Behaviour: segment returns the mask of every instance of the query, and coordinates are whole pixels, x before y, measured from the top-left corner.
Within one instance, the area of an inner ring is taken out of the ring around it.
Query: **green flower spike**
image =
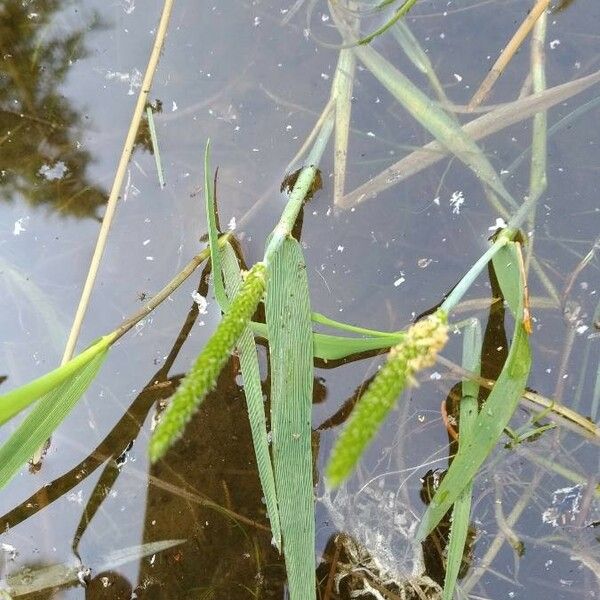
[[[373,438],[398,397],[407,385],[416,386],[414,375],[419,371],[435,364],[436,356],[446,343],[448,338],[447,315],[439,309],[437,312],[409,327],[405,339],[389,351],[388,359],[358,402],[347,425],[336,441],[326,471],[327,483],[333,487],[339,485],[350,473]]]
[[[205,396],[214,386],[218,376],[245,327],[249,322],[263,296],[266,287],[267,269],[264,263],[258,262],[249,271],[241,288],[193,366],[182,381],[161,418],[150,440],[149,449],[151,461],[155,462],[161,458],[172,444],[181,436],[188,422],[199,407]]]

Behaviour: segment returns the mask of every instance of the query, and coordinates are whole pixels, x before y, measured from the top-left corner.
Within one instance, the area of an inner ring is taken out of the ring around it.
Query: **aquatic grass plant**
[[[405,25],[389,23],[375,33],[379,35],[391,27],[405,50],[428,78],[441,103],[431,100],[373,48],[365,46],[375,34],[362,39],[356,48],[342,47],[329,101],[299,156],[312,146],[276,226],[267,241],[263,258],[242,274],[229,236],[218,236],[214,188],[207,144],[204,165],[206,210],[210,248],[200,254],[140,313],[69,361],[44,377],[0,397],[0,410],[5,422],[29,406],[34,405],[19,428],[0,449],[0,488],[16,473],[35,449],[56,429],[94,379],[112,344],[175,289],[201,262],[211,257],[215,295],[224,316],[171,398],[149,442],[151,461],[158,461],[181,436],[234,351],[239,354],[254,448],[275,544],[285,554],[291,600],[315,598],[314,546],[315,534],[311,437],[311,420],[314,359],[340,359],[365,351],[390,350],[385,364],[358,401],[348,423],[335,444],[326,472],[330,485],[339,485],[352,471],[405,388],[415,384],[418,373],[445,359],[440,355],[453,325],[448,318],[480,275],[491,264],[515,325],[507,359],[496,382],[480,382],[481,342],[478,324],[471,322],[464,329],[459,448],[423,519],[417,536],[422,540],[450,510],[454,510],[443,598],[452,598],[468,529],[473,482],[482,465],[500,441],[522,397],[537,398],[525,388],[531,364],[526,271],[519,228],[531,220],[535,205],[545,185],[546,122],[544,112],[548,107],[598,81],[598,73],[555,90],[546,90],[541,70],[534,80],[535,97],[517,101],[461,127],[455,118],[430,63]],[[337,205],[343,204],[349,137],[351,97],[357,59],[362,63],[437,141],[420,155],[431,157],[449,152],[459,157],[501,200],[490,195],[494,208],[510,221],[442,303],[436,312],[397,332],[381,332],[343,323],[311,311],[306,267],[300,242],[291,235],[294,225],[318,172],[326,146],[334,129],[334,198]],[[476,138],[525,117],[518,111],[530,116],[536,112],[529,198],[520,204],[508,191],[506,184],[475,142]],[[271,415],[265,415],[254,337],[264,338],[269,344],[271,375]],[[581,430],[598,438],[598,428],[540,396],[536,400],[555,415],[578,422]],[[480,411],[477,406],[480,384],[493,387]],[[252,320],[259,303],[265,304],[266,323]],[[392,20],[398,20],[415,2],[410,0],[400,5]],[[313,330],[316,326],[326,326],[348,335],[324,334]],[[128,161],[126,146],[117,174]],[[116,177],[113,189],[117,195],[122,181]],[[543,31],[533,32],[537,42],[543,39]],[[163,38],[167,21],[161,21]],[[350,30],[342,23],[342,35]],[[500,124],[492,122],[503,114]],[[386,0],[378,8],[391,4]]]

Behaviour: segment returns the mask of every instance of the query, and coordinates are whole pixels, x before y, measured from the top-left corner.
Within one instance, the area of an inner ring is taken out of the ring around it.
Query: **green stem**
[[[495,254],[508,243],[512,239],[510,233],[502,232],[494,243],[473,265],[463,277],[441,305],[440,308],[447,314],[459,303],[464,295]]]
[[[304,201],[312,185],[318,170],[315,165],[319,164],[333,129],[333,115],[330,114],[324,124],[307,158],[308,165],[302,169],[295,183],[287,203],[267,245],[264,256],[264,261],[267,266],[288,235],[290,235]]]

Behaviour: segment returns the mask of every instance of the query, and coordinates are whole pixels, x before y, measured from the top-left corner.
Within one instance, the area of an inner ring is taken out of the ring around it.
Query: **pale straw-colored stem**
[[[61,362],[62,365],[69,360],[73,355],[85,314],[87,309],[107,240],[109,231],[113,220],[119,195],[134,146],[135,139],[148,97],[166,34],[174,0],[165,0],[155,39],[134,111],[114,179],[107,204],[106,209],[86,279]]]
[[[529,13],[506,46],[482,83],[470,101],[468,108],[471,110],[478,106],[488,95],[497,79],[498,79],[529,33],[542,13],[547,10],[551,0],[538,0],[534,7]]]

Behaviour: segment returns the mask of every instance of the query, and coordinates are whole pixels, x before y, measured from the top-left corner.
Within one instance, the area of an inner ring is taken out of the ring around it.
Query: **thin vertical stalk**
[[[155,39],[133,114],[108,200],[106,209],[89,269],[61,362],[62,365],[69,360],[73,354],[89,302],[114,216],[119,195],[133,149],[134,143],[150,90],[166,34],[169,22],[174,0],[165,0]]]

